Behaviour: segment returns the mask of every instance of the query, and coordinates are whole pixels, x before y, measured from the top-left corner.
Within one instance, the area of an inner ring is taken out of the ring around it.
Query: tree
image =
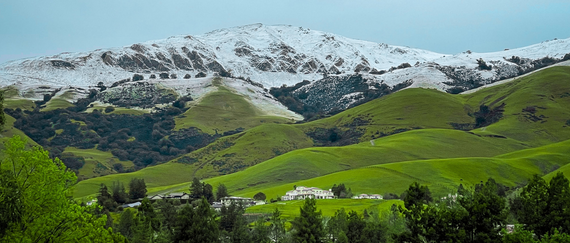
[[[484,184],[479,184],[472,196],[466,196],[459,199],[459,203],[467,212],[469,216],[464,219],[466,223],[465,228],[469,242],[495,242],[500,240],[500,230],[505,225],[507,216],[506,205],[506,200],[498,195],[496,182],[492,179],[490,179]]]
[[[272,242],[276,242],[277,243],[282,242],[285,237],[285,228],[284,224],[285,222],[286,221],[281,218],[281,213],[278,209],[276,207],[270,218],[270,221],[269,236]]]
[[[128,196],[125,190],[124,184],[122,182],[118,181],[114,181],[111,188],[112,192],[112,196],[116,203],[123,204],[127,202]]]
[[[331,236],[333,241],[339,241],[341,237],[341,233],[346,239],[346,233],[348,230],[348,216],[346,213],[344,208],[341,208],[335,212],[335,215],[328,220],[326,229],[328,234]]]
[[[351,242],[357,243],[365,241],[361,238],[364,236],[363,232],[366,226],[366,223],[361,216],[356,213],[355,211],[351,211],[348,215],[348,223],[347,228],[346,235],[350,243]]]
[[[203,195],[203,186],[202,184],[197,177],[194,177],[192,183],[190,187],[190,193],[191,197],[197,199],[202,197]]]
[[[258,192],[258,193],[254,195],[253,199],[260,201],[265,201],[266,197],[266,195],[262,192]]]
[[[210,184],[204,183],[202,185],[203,190],[202,195],[210,204],[214,202],[215,200],[214,194],[213,192],[213,188]]]
[[[1,199],[9,199],[6,201],[2,200],[2,223],[7,226],[0,238],[0,242],[90,242],[94,241],[101,242],[122,242],[125,238],[105,228],[106,216],[97,217],[90,213],[97,206],[83,207],[76,203],[67,196],[71,194],[71,187],[76,182],[77,178],[73,172],[68,170],[59,159],[51,160],[48,153],[38,146],[31,149],[26,149],[26,143],[17,135],[5,142],[4,159],[0,164],[2,178],[0,188],[2,193],[16,189],[14,196],[24,200],[15,200],[6,195],[0,195]],[[5,216],[4,210],[18,210]]]
[[[316,203],[316,199],[308,198],[304,200],[304,205],[300,209],[300,216],[298,217],[292,222],[293,228],[295,231],[293,234],[293,239],[295,242],[312,243],[321,242],[322,238],[325,236],[323,228],[322,220],[322,216],[321,210],[317,212]]]
[[[228,197],[229,195],[226,186],[223,184],[219,184],[216,191],[216,198],[218,201],[222,199],[220,198]]]
[[[146,185],[144,181],[144,179],[134,178],[129,182],[129,198],[133,200],[135,199],[144,198],[146,197],[146,191],[147,193]]]
[[[118,232],[119,232],[128,239],[132,239],[133,234],[134,222],[135,218],[131,208],[126,208],[121,214],[117,228]]]
[[[565,178],[562,172],[558,172],[551,180],[548,188],[547,207],[546,213],[548,212],[547,218],[548,228],[550,228],[550,233],[554,233],[554,229],[558,229],[559,233],[570,233],[570,191],[569,180]]]
[[[113,198],[111,194],[108,191],[108,189],[106,185],[102,183],[100,186],[99,193],[97,197],[97,203],[101,206],[102,206],[104,210],[113,211],[116,207],[116,203]]]
[[[547,226],[546,217],[544,216],[548,215],[548,207],[546,199],[548,196],[548,186],[542,177],[535,174],[526,187],[523,188],[520,197],[522,206],[521,213],[519,213],[519,222],[525,225],[525,229],[532,231],[538,235],[541,236],[548,232],[550,228]]]
[[[216,215],[209,203],[203,197],[198,206],[194,209],[188,204],[181,209],[178,215],[176,226],[174,233],[173,241],[176,242],[198,243],[207,242],[219,242],[219,232],[218,225],[215,219]]]
[[[255,225],[252,234],[252,242],[259,243],[267,243],[272,242],[270,238],[270,227],[265,224],[265,219],[267,218],[261,217],[260,217],[256,220]]]

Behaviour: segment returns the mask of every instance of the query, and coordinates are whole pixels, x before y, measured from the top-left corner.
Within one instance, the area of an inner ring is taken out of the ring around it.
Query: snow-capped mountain
[[[17,60],[0,64],[0,86],[14,85],[22,90],[43,86],[56,87],[91,87],[101,83],[108,86],[120,80],[131,78],[135,74],[142,75],[145,80],[155,77],[168,87],[168,81],[185,82],[189,83],[196,82],[197,78],[217,74],[236,77],[262,84],[265,88],[296,84],[304,80],[315,81],[303,88],[303,94],[311,96],[310,87],[322,86],[328,82],[338,82],[358,73],[372,89],[379,84],[390,86],[426,87],[453,92],[459,92],[525,73],[570,58],[570,39],[552,40],[526,47],[489,53],[477,53],[469,51],[453,55],[437,53],[413,48],[356,40],[329,33],[285,25],[270,26],[255,24],[244,26],[217,30],[198,36],[183,35],[119,48],[100,49],[89,52],[69,53]],[[358,101],[358,96],[353,89],[346,89],[348,93],[336,94],[344,100],[343,107]]]

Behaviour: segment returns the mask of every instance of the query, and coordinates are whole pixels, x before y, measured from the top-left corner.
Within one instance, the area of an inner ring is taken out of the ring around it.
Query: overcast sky
[[[230,0],[226,1],[204,0],[138,0],[134,1],[102,0],[85,1],[81,0],[0,0],[0,63],[19,58],[56,54],[61,52],[88,51],[100,48],[115,47],[182,34],[198,35],[217,29],[256,23],[262,23],[268,25],[285,24],[329,32],[351,38],[424,49],[447,54],[452,54],[468,50],[479,52],[488,52],[525,46],[547,40],[570,37],[570,1],[566,0],[478,0],[474,1],[456,0],[284,0]]]

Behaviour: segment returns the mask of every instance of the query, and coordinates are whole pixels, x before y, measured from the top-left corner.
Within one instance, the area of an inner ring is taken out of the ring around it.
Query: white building
[[[352,199],[383,199],[383,196],[378,194],[373,194],[369,195],[365,194],[359,194],[361,195],[353,196]]]
[[[253,199],[249,198],[237,197],[231,196],[233,197],[225,197],[221,199],[220,200],[221,204],[226,206],[227,207],[231,205],[233,203],[240,204],[246,207],[248,207],[252,205],[256,205],[256,204]]]
[[[288,191],[285,196],[282,196],[281,199],[282,201],[295,200],[302,200],[307,198],[324,199],[334,199],[334,194],[329,190],[323,190],[319,188],[315,187],[309,187],[299,186],[294,190]]]

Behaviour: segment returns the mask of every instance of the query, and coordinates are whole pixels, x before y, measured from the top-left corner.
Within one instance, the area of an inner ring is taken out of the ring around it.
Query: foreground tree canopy
[[[48,152],[39,147],[26,149],[26,142],[16,136],[5,142],[4,158],[0,163],[0,242],[124,242],[124,237],[116,233],[110,228],[105,228],[107,216],[98,217],[90,213],[95,210],[95,206],[91,207],[82,207],[69,198],[71,186],[76,183],[77,178],[73,172],[69,171],[59,159],[51,160]]]

